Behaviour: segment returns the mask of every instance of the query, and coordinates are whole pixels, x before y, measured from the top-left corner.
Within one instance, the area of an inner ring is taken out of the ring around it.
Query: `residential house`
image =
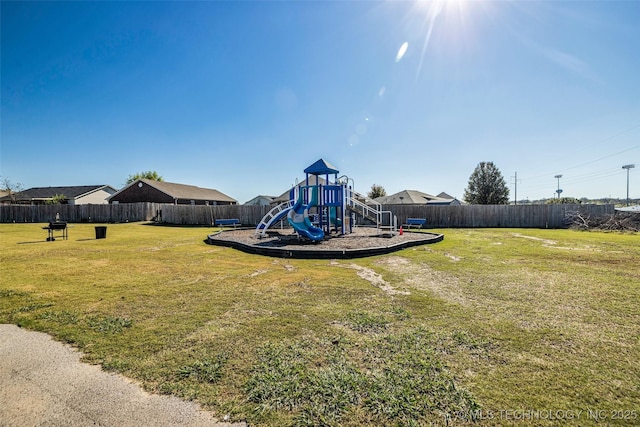
[[[118,191],[109,185],[88,185],[86,186],[69,186],[47,187],[36,187],[21,191],[15,194],[5,196],[0,198],[0,203],[10,203],[36,205],[49,203],[54,200],[61,204],[77,205],[92,204],[106,204],[108,198]]]
[[[383,196],[373,199],[377,202],[384,205],[397,205],[401,204],[422,205],[428,204],[431,205],[449,205],[460,204],[460,202],[450,196],[446,197],[435,196],[430,194],[415,190],[403,190],[399,192],[388,196]]]
[[[138,179],[117,192],[108,199],[108,203],[126,203],[149,202],[165,204],[217,205],[236,205],[238,201],[230,197],[215,189],[210,189],[189,185],[144,179]]]
[[[259,195],[244,203],[244,205],[263,206],[268,206],[272,204],[275,198],[274,196],[263,195]]]
[[[4,191],[0,190],[0,205],[10,204],[11,202],[11,198],[6,196],[10,196],[12,193],[8,191]]]
[[[436,196],[442,199],[448,200],[452,201],[448,204],[453,205],[461,205],[462,203],[461,201],[445,192],[441,192]]]

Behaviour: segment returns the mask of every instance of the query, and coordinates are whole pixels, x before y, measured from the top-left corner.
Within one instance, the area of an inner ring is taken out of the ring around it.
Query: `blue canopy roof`
[[[320,159],[305,169],[304,172],[308,174],[318,175],[325,174],[337,174],[340,172],[336,168],[324,159]]]

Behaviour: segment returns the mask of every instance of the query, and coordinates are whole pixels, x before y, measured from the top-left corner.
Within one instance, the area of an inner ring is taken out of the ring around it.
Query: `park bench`
[[[55,241],[54,231],[61,231],[61,237],[66,240],[68,237],[68,230],[66,222],[50,222],[48,226],[42,228],[48,231],[48,236],[46,240],[49,241]]]
[[[234,228],[240,225],[241,225],[240,220],[238,219],[215,219],[215,225],[218,226],[222,227],[229,226],[233,226]]]
[[[406,222],[407,223],[403,225],[407,228],[417,227],[418,228],[422,228],[422,226],[426,224],[426,219],[424,218],[407,218]]]

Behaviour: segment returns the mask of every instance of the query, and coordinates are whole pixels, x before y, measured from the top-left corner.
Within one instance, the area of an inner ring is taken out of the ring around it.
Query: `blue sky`
[[[242,203],[259,194],[277,195],[303,176],[303,169],[323,157],[355,181],[356,190],[366,193],[375,182],[390,194],[407,188],[434,194],[444,191],[461,199],[471,173],[480,161],[494,161],[509,184],[513,200],[516,171],[518,199],[552,198],[559,179],[565,197],[626,197],[626,174],[621,165],[635,163],[638,167],[630,171],[630,196],[640,198],[640,25],[640,1],[530,1],[436,0],[432,1],[56,2],[1,2],[1,124],[0,175],[26,187],[103,184],[121,188],[130,174],[154,169],[168,181],[218,189]]]

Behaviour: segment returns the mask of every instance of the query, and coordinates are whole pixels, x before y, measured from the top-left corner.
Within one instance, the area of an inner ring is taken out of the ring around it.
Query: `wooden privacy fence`
[[[405,224],[407,218],[426,218],[426,228],[464,228],[468,227],[479,228],[561,228],[569,226],[568,216],[578,211],[585,215],[596,216],[614,214],[614,205],[547,204],[539,205],[460,205],[456,206],[428,205],[389,205],[383,206],[383,210],[391,210],[398,219],[398,224]]]
[[[156,211],[162,205],[151,203],[135,203],[131,204],[99,204],[71,205],[10,205],[0,206],[0,222],[25,222],[40,223],[54,221],[58,216],[61,221],[76,223],[85,222],[107,223],[124,222],[149,221],[156,215]]]
[[[213,225],[216,219],[239,219],[242,226],[256,226],[271,207],[267,206],[233,205],[161,205],[161,210],[158,220],[163,223],[182,225]]]
[[[43,223],[53,221],[58,213],[60,220],[70,222],[101,222],[106,223],[144,221],[156,220],[162,223],[178,225],[195,225],[212,226],[216,219],[238,218],[243,226],[256,226],[269,210],[270,206],[224,205],[177,205],[146,203],[128,204],[96,205],[16,205],[0,206],[0,222],[24,222]],[[584,205],[546,204],[544,205],[463,205],[459,206],[423,205],[384,205],[383,210],[390,210],[398,219],[398,224],[404,224],[407,218],[426,218],[426,228],[463,228],[467,227],[482,228],[562,228],[568,225],[567,219],[570,214],[578,211],[587,216],[614,215],[614,205]],[[358,224],[365,224],[360,218]]]

